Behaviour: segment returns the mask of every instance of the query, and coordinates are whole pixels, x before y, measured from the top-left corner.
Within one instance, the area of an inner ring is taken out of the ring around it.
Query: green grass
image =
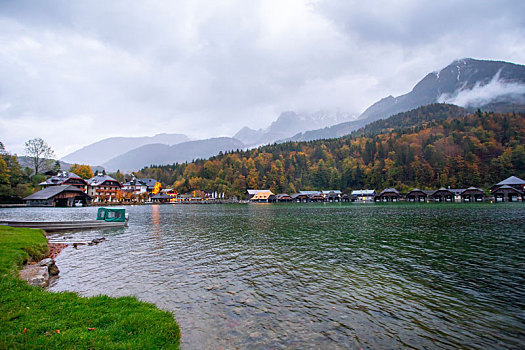
[[[154,349],[158,348],[179,349],[180,330],[171,313],[159,310],[154,305],[142,302],[133,297],[113,298],[102,296],[83,298],[74,293],[53,293],[45,291],[38,287],[31,287],[17,277],[18,271],[24,262],[30,259],[37,260],[45,256],[47,252],[47,241],[41,230],[0,227],[0,349]]]

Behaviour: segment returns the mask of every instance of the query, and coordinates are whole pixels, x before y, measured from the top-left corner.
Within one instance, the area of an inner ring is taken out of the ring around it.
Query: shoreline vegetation
[[[32,287],[18,277],[19,270],[24,263],[37,261],[49,255],[49,246],[42,230],[6,227],[0,227],[0,349],[10,349],[23,348],[28,349],[59,348],[70,349],[74,348],[97,349],[161,348],[180,349],[180,330],[172,313],[158,309],[155,305],[139,301],[134,297],[112,298],[108,296],[81,297],[71,292],[52,293],[37,287]]]

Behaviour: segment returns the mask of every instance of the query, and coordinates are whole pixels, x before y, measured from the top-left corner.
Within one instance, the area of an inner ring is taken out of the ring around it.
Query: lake
[[[130,219],[128,228],[70,232],[50,235],[50,240],[74,241],[105,237],[106,241],[94,246],[68,247],[56,258],[61,275],[50,291],[75,291],[84,296],[103,294],[114,296],[134,295],[163,309],[172,311],[181,327],[183,349],[251,348],[256,349],[304,348],[319,349],[359,348],[382,349],[408,348],[447,349],[523,349],[525,338],[525,203],[490,204],[250,204],[240,205],[157,205],[126,207]],[[97,208],[30,208],[0,209],[1,219],[93,219]]]

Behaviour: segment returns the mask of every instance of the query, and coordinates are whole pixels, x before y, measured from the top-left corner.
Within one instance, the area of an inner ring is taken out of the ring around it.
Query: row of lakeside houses
[[[153,179],[138,179],[134,178],[123,184],[108,175],[98,174],[89,180],[85,180],[73,173],[63,171],[41,183],[43,189],[25,198],[27,205],[32,206],[62,206],[89,205],[93,203],[137,203],[146,202],[161,203],[221,201],[225,199],[224,193],[197,190],[189,194],[179,194],[175,191],[167,189],[162,191],[160,183]],[[452,189],[442,188],[430,191],[417,189],[413,189],[404,195],[394,188],[386,189],[378,193],[374,190],[354,190],[349,194],[343,193],[339,190],[303,191],[291,195],[285,194],[274,195],[270,190],[247,190],[247,197],[252,202],[392,202],[404,201],[413,202],[479,202],[490,200],[497,202],[512,202],[525,200],[525,180],[512,176],[490,187],[490,195],[481,189],[473,187],[462,189]]]
[[[498,202],[516,202],[525,200],[525,181],[515,176],[512,176],[494,185],[490,189],[489,197],[484,190],[475,187],[471,187],[464,189],[458,189],[442,188],[435,190],[422,190],[415,188],[403,195],[396,188],[389,188],[378,193],[374,190],[354,190],[349,195],[338,190],[302,191],[291,195],[285,194],[274,194],[269,190],[247,190],[247,197],[250,202],[266,203],[279,202],[295,202],[299,203],[314,202],[396,202],[400,201],[415,202],[483,202],[487,200]]]
[[[179,194],[171,189],[161,189],[161,184],[154,179],[148,178],[138,179],[134,177],[129,181],[123,184],[110,176],[103,174],[98,174],[90,179],[86,180],[71,172],[61,171],[56,175],[39,184],[43,189],[24,198],[28,206],[53,206],[58,207],[87,206],[93,204],[118,204],[161,203],[189,203],[224,200],[226,195],[222,193],[196,190],[189,194]]]
[[[97,174],[93,178],[86,180],[71,172],[61,171],[56,175],[40,183],[42,190],[32,194],[24,199],[29,206],[48,206],[69,207],[77,205],[86,206],[95,203],[116,203],[124,201],[146,201],[159,192],[160,192],[160,184],[154,179],[140,179],[132,178],[132,180],[123,184],[108,175],[102,174]]]

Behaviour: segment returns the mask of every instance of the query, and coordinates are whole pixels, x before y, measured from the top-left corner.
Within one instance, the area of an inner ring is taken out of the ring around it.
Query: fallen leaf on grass
[[[27,332],[27,328],[24,328],[22,333],[25,334]]]

